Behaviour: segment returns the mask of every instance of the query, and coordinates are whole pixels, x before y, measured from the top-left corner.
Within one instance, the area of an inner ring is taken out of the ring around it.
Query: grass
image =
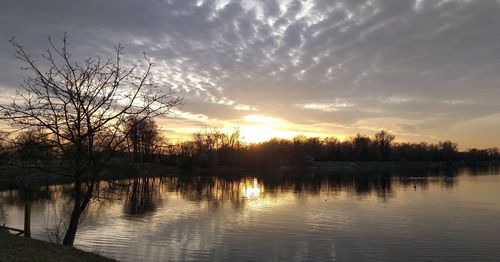
[[[83,251],[75,248],[28,238],[21,236],[17,236],[7,233],[0,233],[0,261],[4,262],[11,261],[83,261],[90,261],[103,262],[116,261],[96,254]]]

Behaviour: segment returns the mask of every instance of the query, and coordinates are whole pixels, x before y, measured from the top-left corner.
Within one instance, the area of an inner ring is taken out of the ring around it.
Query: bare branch
[[[42,56],[44,64],[39,65],[26,49],[13,38],[8,40],[15,50],[15,57],[25,64],[23,69],[31,71],[31,76],[25,79],[24,84],[13,102],[8,105],[0,105],[0,120],[7,120],[10,125],[19,129],[40,129],[49,136],[50,145],[57,149],[58,154],[55,158],[66,162],[71,167],[74,184],[75,205],[64,244],[73,244],[74,237],[79,216],[86,208],[97,189],[102,171],[110,160],[123,148],[127,148],[126,139],[131,129],[126,129],[127,119],[133,116],[137,120],[135,126],[153,117],[169,115],[173,108],[182,105],[182,98],[178,97],[170,90],[164,90],[153,84],[152,73],[153,63],[151,58],[145,55],[143,64],[122,65],[123,45],[115,46],[115,57],[103,60],[99,57],[75,61],[69,50],[70,44],[65,33],[60,48],[49,38],[49,47]]]

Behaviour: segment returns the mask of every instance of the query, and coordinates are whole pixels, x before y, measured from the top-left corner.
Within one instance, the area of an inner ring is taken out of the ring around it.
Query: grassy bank
[[[6,233],[0,233],[0,261],[48,261],[92,261],[101,262],[116,261],[96,254],[87,252],[74,248],[27,238]]]

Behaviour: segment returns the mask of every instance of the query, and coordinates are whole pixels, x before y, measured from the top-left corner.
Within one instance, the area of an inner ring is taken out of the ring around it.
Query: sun
[[[256,143],[263,142],[269,140],[274,137],[276,137],[276,132],[272,127],[264,125],[246,125],[240,127],[240,131],[242,139],[243,142],[252,143]]]
[[[273,138],[291,138],[298,134],[292,131],[289,131],[289,127],[287,122],[280,118],[266,116],[253,114],[251,115],[247,115],[244,119],[247,124],[240,125],[240,131],[243,142],[252,143],[257,143],[267,141]]]

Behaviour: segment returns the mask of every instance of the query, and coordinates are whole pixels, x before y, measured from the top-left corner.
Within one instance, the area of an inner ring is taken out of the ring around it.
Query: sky
[[[193,131],[208,126],[216,126],[228,129],[238,126],[246,142],[265,140],[275,136],[289,138],[301,134],[309,136],[336,136],[343,140],[358,133],[372,135],[382,129],[394,133],[401,142],[436,142],[449,139],[455,141],[464,149],[472,147],[485,148],[500,145],[500,1],[486,0],[315,0],[268,0],[262,1],[210,0],[107,0],[72,1],[4,0],[0,2],[0,39],[7,39],[13,36],[37,57],[48,45],[47,38],[60,39],[66,31],[75,57],[111,57],[114,46],[120,43],[125,46],[125,56],[131,61],[141,58],[144,51],[155,60],[154,76],[157,84],[183,97],[185,105],[170,117],[157,120],[163,132],[172,139],[187,139]],[[19,70],[22,64],[14,58],[14,50],[7,41],[0,41],[0,102],[11,101],[26,72]]]

